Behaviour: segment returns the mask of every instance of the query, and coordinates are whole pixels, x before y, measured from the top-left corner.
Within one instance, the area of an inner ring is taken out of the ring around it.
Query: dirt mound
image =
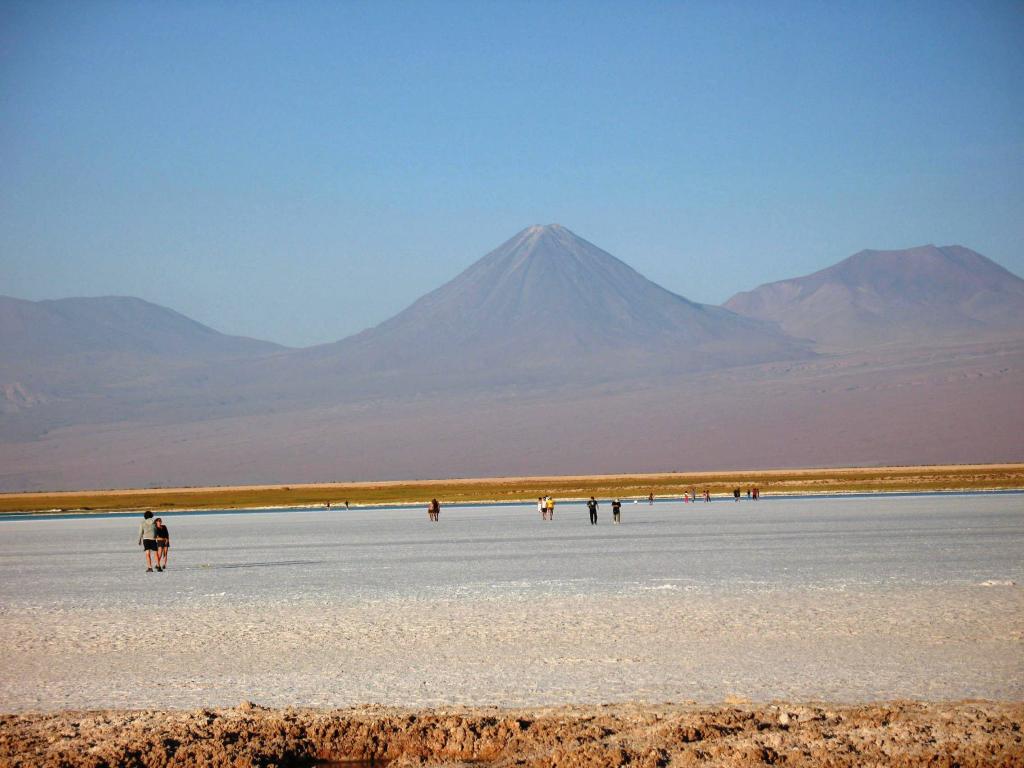
[[[268,709],[249,703],[230,710],[69,712],[0,716],[0,767],[52,766],[71,768],[194,766],[269,767],[333,765],[446,766],[471,765],[582,768],[622,766],[862,766],[1018,766],[1024,763],[1024,703],[963,702],[930,704],[896,702],[856,706],[776,704],[705,707],[678,705],[622,705],[513,710],[480,708],[418,711],[369,706],[340,710]]]

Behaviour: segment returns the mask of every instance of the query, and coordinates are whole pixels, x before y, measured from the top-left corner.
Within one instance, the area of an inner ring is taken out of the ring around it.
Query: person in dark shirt
[[[619,524],[620,522],[621,503],[619,499],[615,499],[612,503],[613,521],[614,524]]]
[[[587,503],[588,508],[589,510],[590,522],[593,526],[597,524],[597,510],[598,504],[592,495]]]
[[[168,527],[163,523],[161,518],[156,518],[155,523],[155,529],[157,548],[157,571],[162,571],[166,570],[170,543]]]

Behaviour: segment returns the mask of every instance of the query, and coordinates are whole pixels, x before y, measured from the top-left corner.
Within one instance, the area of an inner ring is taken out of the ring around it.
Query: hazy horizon
[[[362,328],[358,328],[350,333],[336,339],[329,339],[324,342],[315,342],[305,345],[292,345],[282,344],[283,348],[300,349],[335,343],[372,329],[379,325],[378,320]],[[54,301],[61,301],[65,299],[111,299],[140,298],[140,297],[121,295],[95,295],[91,296],[76,296],[46,297],[39,299],[23,299],[23,297],[8,297],[21,300],[41,302]],[[157,300],[142,299],[147,302],[182,315],[191,321],[196,319],[182,312],[178,308],[164,304]],[[771,283],[758,286],[738,287],[729,295],[734,299],[738,298],[742,293],[748,293]],[[447,279],[441,279],[436,286],[429,286],[424,289],[425,295],[451,282]],[[257,337],[245,334],[234,334],[244,338],[250,338],[280,344],[280,342],[274,342],[273,338]],[[518,236],[529,230],[541,228],[547,229],[548,225],[535,225],[519,231]],[[484,257],[482,256],[471,264],[467,266],[466,270],[460,270],[459,275],[473,268]],[[402,307],[400,311],[409,310],[421,296],[416,298],[409,305]],[[223,333],[223,329],[213,326],[208,323],[202,323],[213,330]],[[709,306],[721,306],[732,311],[736,311],[729,306],[729,302],[723,302],[722,304]],[[863,249],[867,251],[877,251],[881,249]],[[799,275],[793,275],[788,278],[799,278]],[[822,270],[835,265],[825,265]],[[392,318],[384,318],[385,322]],[[562,226],[554,223],[557,228]],[[681,296],[686,300],[690,297]],[[570,230],[570,234],[577,235]],[[813,274],[821,270],[814,270]],[[369,288],[373,286],[363,286]],[[918,248],[909,250],[918,250]]]
[[[379,323],[454,276],[524,226],[559,222],[671,291],[701,303],[720,304],[735,292],[822,269],[860,250],[960,243],[1024,274],[1024,92],[1024,8],[1012,3],[840,7],[728,5],[505,4],[180,6],[45,3],[6,3],[0,12],[0,250],[6,269],[0,293],[31,300],[70,296],[133,295],[176,310],[221,331],[298,346],[334,341]]]

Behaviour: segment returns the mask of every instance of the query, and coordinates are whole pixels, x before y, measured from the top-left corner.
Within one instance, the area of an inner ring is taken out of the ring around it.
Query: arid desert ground
[[[841,764],[885,763],[1013,764],[1021,753],[1021,701],[1024,697],[1024,507],[1019,493],[781,498],[626,504],[618,527],[602,502],[597,526],[589,526],[582,504],[561,503],[548,523],[529,505],[444,508],[436,525],[418,508],[163,514],[173,535],[170,567],[165,573],[145,573],[133,515],[1,520],[0,638],[8,650],[0,680],[4,710],[0,759],[10,765],[162,765],[190,759],[225,765],[309,765],[314,758],[382,758],[441,764],[480,760],[499,765],[610,765],[761,764],[786,755],[789,763],[812,765],[829,753]]]

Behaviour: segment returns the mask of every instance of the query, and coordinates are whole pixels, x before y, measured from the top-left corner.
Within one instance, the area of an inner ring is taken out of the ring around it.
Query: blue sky
[[[300,345],[334,340],[386,319],[529,224],[558,222],[621,258],[655,281],[691,299],[717,304],[738,290],[822,268],[861,249],[961,243],[1024,274],[1024,2],[931,2],[456,3],[4,2],[0,8],[0,293],[32,299],[80,295],[132,294],[176,309],[221,330]]]

